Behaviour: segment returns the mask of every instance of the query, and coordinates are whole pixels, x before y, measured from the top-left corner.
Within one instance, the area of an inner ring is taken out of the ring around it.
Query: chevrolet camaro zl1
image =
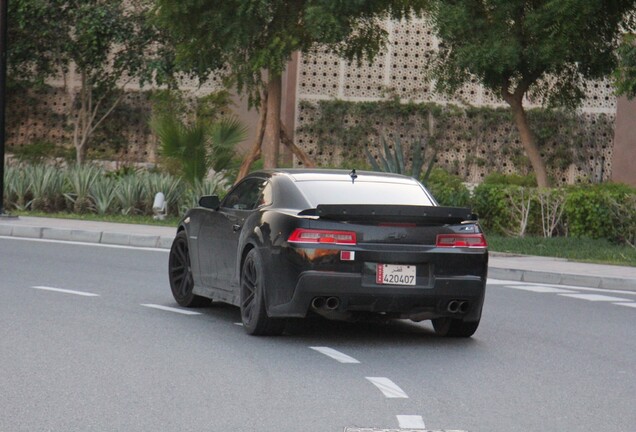
[[[468,208],[441,207],[422,184],[410,177],[386,173],[312,169],[277,169],[253,172],[235,185],[222,200],[215,196],[202,196],[197,207],[189,210],[180,223],[169,256],[169,280],[174,298],[181,306],[194,307],[211,300],[239,306],[244,329],[254,335],[279,334],[283,332],[286,318],[301,318],[313,314],[344,320],[376,315],[389,319],[431,320],[436,333],[443,336],[471,337],[479,326],[484,300],[488,258],[487,243],[475,216]]]

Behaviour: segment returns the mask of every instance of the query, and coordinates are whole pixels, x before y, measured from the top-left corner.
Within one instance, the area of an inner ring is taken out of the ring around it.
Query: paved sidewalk
[[[0,236],[7,236],[131,246],[169,249],[175,234],[176,228],[170,227],[59,219],[30,217],[20,217],[15,219],[0,218]],[[562,259],[544,257],[511,255],[495,253],[491,253],[489,265],[489,278],[528,282],[580,286],[586,287],[636,291],[636,267],[601,265],[574,262]]]

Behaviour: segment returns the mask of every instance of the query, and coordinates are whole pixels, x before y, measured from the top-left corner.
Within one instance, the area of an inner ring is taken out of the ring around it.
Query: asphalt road
[[[194,310],[198,315],[185,315],[172,299],[166,277],[167,251],[0,238],[0,431],[340,431],[348,427],[453,429],[471,431],[636,431],[636,293],[491,281],[481,326],[471,340],[453,340],[435,337],[429,323],[347,324],[318,321],[294,324],[285,336],[262,338],[244,335],[237,308],[220,305]]]

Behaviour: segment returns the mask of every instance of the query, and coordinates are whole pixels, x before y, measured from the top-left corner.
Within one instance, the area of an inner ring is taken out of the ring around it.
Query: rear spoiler
[[[455,224],[467,221],[477,221],[477,216],[470,208],[453,207],[431,206],[387,205],[374,205],[324,204],[312,209],[302,211],[299,215],[311,215],[326,219],[342,221],[368,221],[401,222],[440,224]]]

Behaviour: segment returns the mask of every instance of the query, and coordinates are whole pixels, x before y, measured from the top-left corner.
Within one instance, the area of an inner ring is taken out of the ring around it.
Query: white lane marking
[[[156,309],[172,312],[181,314],[186,315],[201,315],[201,313],[188,310],[175,308],[164,306],[153,304],[141,304],[141,306]]]
[[[400,429],[410,429],[415,430],[422,429],[426,429],[424,421],[422,416],[412,415],[396,415],[398,421]]]
[[[101,295],[92,293],[72,290],[56,288],[52,287],[42,286],[33,286],[32,288],[36,289],[62,293],[90,297],[98,297]]]
[[[630,291],[601,288],[581,287],[578,286],[554,284],[541,284],[537,283],[535,284],[527,282],[508,281],[488,279],[488,284],[491,285],[502,286],[506,288],[515,288],[519,286],[538,286],[549,287],[559,289],[567,289],[575,291],[589,291],[625,295],[631,295],[636,296],[636,291]]]
[[[596,301],[605,302],[628,302],[631,300],[622,298],[610,296],[594,294],[558,294],[561,296],[580,299],[585,300],[596,302]]]
[[[241,322],[235,322],[234,325],[241,326],[243,326],[243,323]]]
[[[497,279],[487,278],[487,284],[492,285],[522,285],[528,283],[526,282],[517,281],[509,280],[505,280]]]
[[[310,347],[310,348],[338,361],[338,362],[343,363],[356,364],[360,362],[354,358],[336,350],[328,347]]]
[[[405,392],[398,386],[389,379],[384,377],[366,377],[366,379],[376,386],[387,398],[408,398]]]
[[[539,293],[576,293],[576,291],[571,290],[567,289],[557,288],[541,285],[536,286],[532,285],[516,285],[512,286],[506,286],[506,288],[509,288],[534,292]]]
[[[171,249],[146,247],[142,247],[119,245],[105,244],[101,243],[85,242],[58,240],[47,239],[25,238],[20,237],[0,236],[0,239],[14,240],[19,241],[44,242],[45,243],[68,244],[74,245],[91,246],[119,249],[140,250],[149,251],[169,253]]]
[[[627,303],[623,303],[617,302],[612,304],[624,306],[635,308],[636,308],[636,303],[632,302]]]

